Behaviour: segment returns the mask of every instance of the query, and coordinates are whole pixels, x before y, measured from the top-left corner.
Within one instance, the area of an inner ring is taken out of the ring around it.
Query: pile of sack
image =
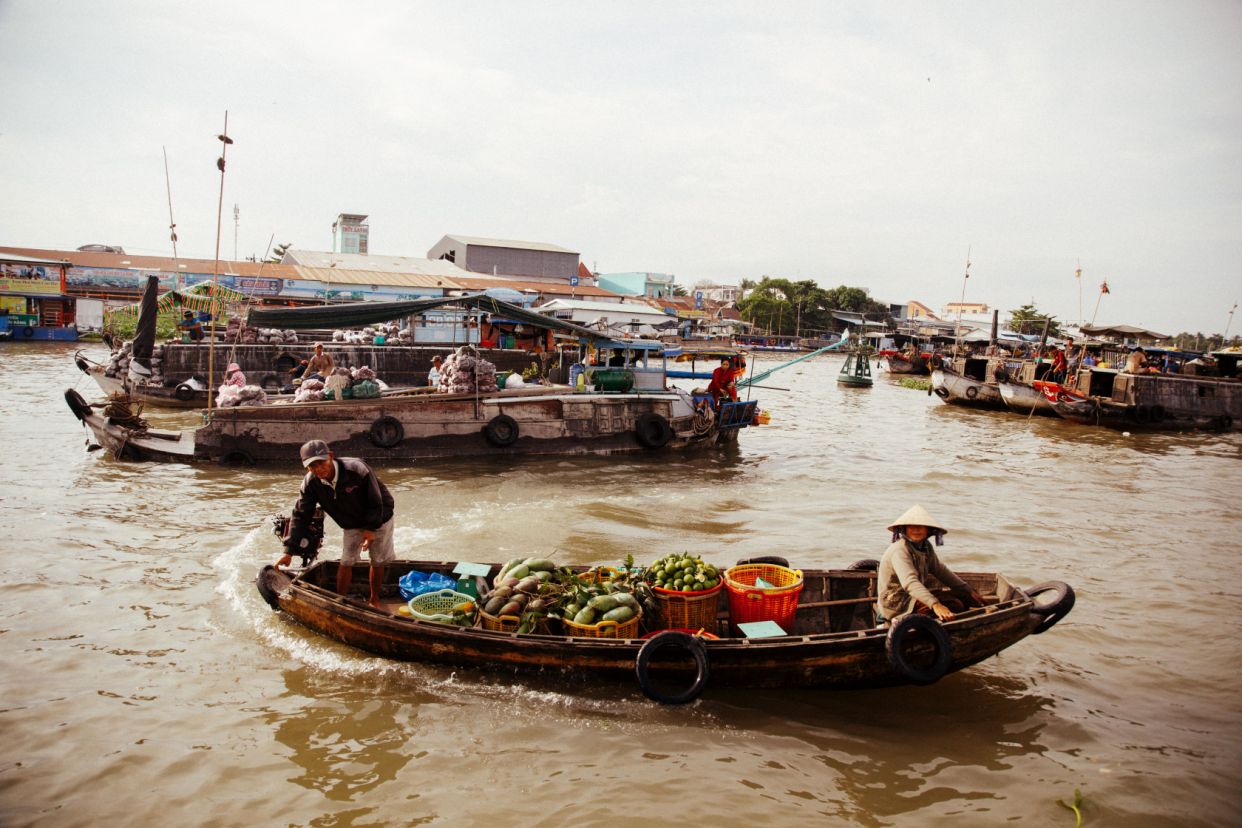
[[[256,328],[245,326],[238,317],[234,317],[229,319],[225,329],[224,337],[226,343],[249,344],[295,344],[299,342],[297,331],[290,329],[285,330],[273,328]]]
[[[465,345],[459,348],[444,361],[438,391],[445,393],[457,393],[494,392],[498,390],[495,365],[479,356],[477,351],[473,346]]]
[[[124,380],[128,376],[129,368],[132,357],[132,342],[119,342],[112,352],[104,372],[107,377]],[[164,380],[162,370],[163,345],[157,344],[153,349],[151,360],[151,375],[146,380],[149,385],[163,385]]]
[[[367,399],[381,397],[381,391],[389,387],[377,378],[375,371],[368,366],[353,368],[337,367],[326,381],[324,389],[324,399]]]
[[[409,329],[403,330],[395,322],[364,327],[359,330],[335,330],[332,335],[332,340],[339,343],[352,344],[398,344],[407,345],[413,343],[413,335]]]
[[[252,385],[240,386],[226,384],[221,386],[217,395],[216,402],[217,407],[257,406],[267,404],[267,395],[261,387]]]

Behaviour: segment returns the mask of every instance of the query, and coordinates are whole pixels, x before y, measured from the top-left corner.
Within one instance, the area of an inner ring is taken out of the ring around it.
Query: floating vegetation
[[[900,379],[899,384],[903,387],[923,391],[929,390],[931,386],[930,380],[910,377]]]
[[[1075,828],[1080,828],[1082,824],[1082,814],[1080,809],[1083,803],[1083,798],[1079,789],[1075,789],[1073,804],[1068,804],[1058,798],[1057,803],[1063,807],[1074,812],[1076,816]]]

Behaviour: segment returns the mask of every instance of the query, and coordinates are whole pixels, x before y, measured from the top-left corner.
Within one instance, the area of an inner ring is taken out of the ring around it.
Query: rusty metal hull
[[[642,639],[573,638],[562,635],[517,634],[418,621],[339,596],[333,590],[336,562],[319,562],[294,578],[269,566],[262,573],[280,611],[317,633],[362,650],[393,659],[514,673],[547,674],[583,680],[632,680]],[[885,649],[887,630],[872,625],[870,611],[874,589],[873,572],[807,570],[797,618],[797,635],[765,639],[724,638],[706,641],[712,685],[849,689],[911,683],[890,664]],[[948,672],[964,669],[1001,651],[1035,631],[1042,620],[1025,594],[994,573],[967,574],[970,583],[993,589],[998,605],[962,614],[943,625],[951,643],[952,659]],[[403,561],[388,565],[386,578],[393,582],[411,568],[427,571],[447,571],[454,565],[422,561]],[[862,596],[862,603],[837,597],[842,595]]]

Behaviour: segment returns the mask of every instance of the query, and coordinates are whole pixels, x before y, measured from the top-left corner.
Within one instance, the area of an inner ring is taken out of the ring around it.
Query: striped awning
[[[217,316],[224,312],[225,302],[203,295],[188,294],[170,291],[160,297],[157,303],[157,311],[166,312],[178,307],[198,311],[206,311]],[[136,303],[113,309],[107,313],[114,318],[137,318],[142,303]],[[220,288],[221,292],[228,289]],[[208,293],[211,287],[208,283]]]

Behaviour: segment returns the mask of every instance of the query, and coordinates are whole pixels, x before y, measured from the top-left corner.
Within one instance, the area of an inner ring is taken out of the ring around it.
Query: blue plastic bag
[[[439,573],[428,573],[412,570],[399,579],[399,586],[402,597],[407,601],[419,595],[443,589],[453,589],[458,581]]]

